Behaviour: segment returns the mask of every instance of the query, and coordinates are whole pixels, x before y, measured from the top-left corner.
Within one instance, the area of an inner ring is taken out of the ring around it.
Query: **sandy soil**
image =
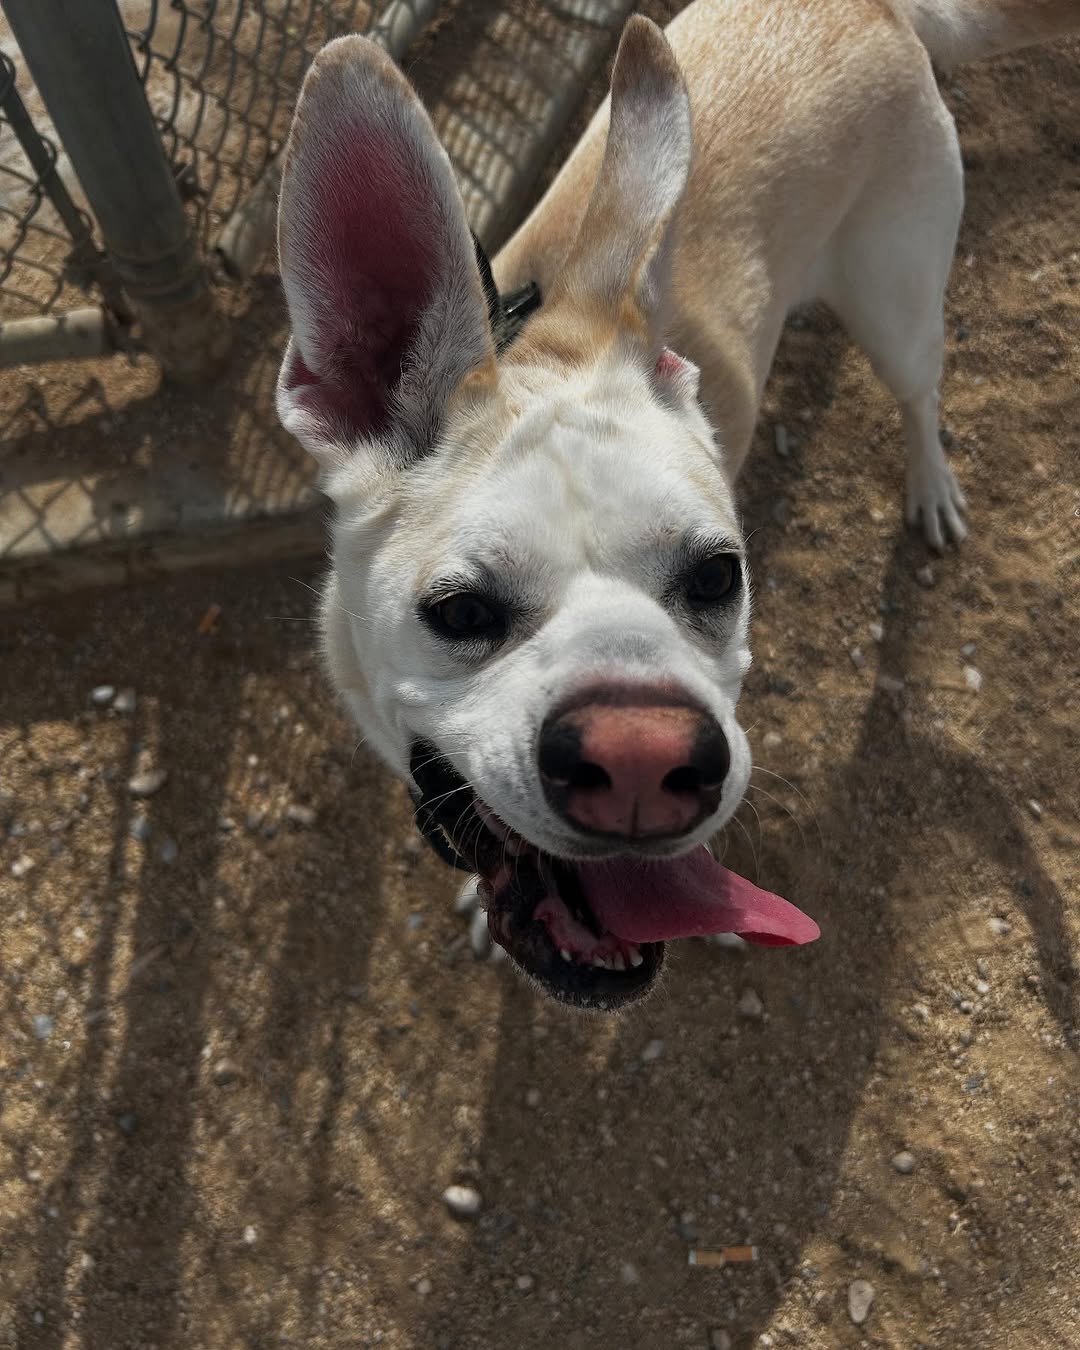
[[[968,160],[969,207],[950,299],[945,413],[958,474],[972,502],[973,538],[960,554],[934,561],[900,525],[900,429],[888,399],[828,319],[812,315],[787,335],[743,491],[760,600],[745,709],[760,770],[729,847],[735,864],[816,914],[825,936],[809,950],[744,954],[684,943],[659,998],[617,1021],[565,1019],[499,968],[475,962],[450,903],[456,880],[415,845],[404,792],[367,758],[332,705],[312,650],[310,566],[186,579],[21,610],[0,625],[0,1025],[0,1345],[37,1350],[129,1350],[139,1347],[641,1347],[1064,1347],[1076,1341],[1080,1090],[1077,991],[1080,716],[1080,395],[1077,382],[1080,45],[965,70],[947,86]],[[156,403],[135,377],[133,410],[114,364],[107,407],[75,398],[87,368],[39,387],[56,445],[123,415],[152,441]],[[756,1263],[691,1269],[687,1250],[754,1243]],[[484,1207],[471,1223],[449,1218],[440,1195],[454,1181],[476,1186]],[[133,711],[94,706],[91,691],[105,683],[135,692]],[[852,1323],[848,1288],[863,1279],[875,1292],[866,1322]],[[152,797],[133,798],[128,780],[153,767],[169,775]],[[250,436],[271,421],[259,385],[247,391]],[[778,420],[796,444],[786,459],[773,449]],[[256,305],[271,345],[281,320]]]

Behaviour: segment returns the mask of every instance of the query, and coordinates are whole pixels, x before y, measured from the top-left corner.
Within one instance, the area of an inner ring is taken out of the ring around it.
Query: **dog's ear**
[[[486,302],[462,200],[448,159],[419,100],[389,57],[372,41],[351,35],[331,42],[317,55],[304,82],[285,156],[279,211],[279,255],[292,332],[278,381],[277,408],[284,426],[329,469],[342,465],[359,449],[372,458],[373,466],[401,467],[430,450],[437,437],[450,400],[464,381],[482,386],[496,377]]]
[[[622,325],[639,330],[656,349],[664,324],[673,249],[673,222],[689,178],[692,153],[690,105],[685,83],[671,48],[659,27],[642,16],[633,16],[624,29],[613,70],[609,131],[601,167],[562,280],[569,295],[614,315]]]

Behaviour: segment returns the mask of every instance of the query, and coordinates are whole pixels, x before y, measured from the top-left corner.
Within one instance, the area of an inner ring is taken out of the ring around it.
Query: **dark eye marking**
[[[741,588],[742,578],[741,559],[734,553],[717,553],[698,562],[682,577],[681,582],[685,602],[693,609],[698,611],[715,608],[725,605],[735,598]]]
[[[673,563],[666,597],[669,603],[685,608],[702,617],[730,606],[739,597],[744,585],[744,569],[739,550],[731,540],[724,538],[698,537],[684,541]]]
[[[437,634],[447,640],[455,642],[497,642],[506,637],[509,631],[511,618],[510,610],[495,598],[473,590],[460,590],[421,604],[421,618]]]

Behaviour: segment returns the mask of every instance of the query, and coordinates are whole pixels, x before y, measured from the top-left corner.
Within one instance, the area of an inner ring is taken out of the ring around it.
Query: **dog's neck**
[[[497,354],[501,355],[519,336],[529,318],[542,304],[542,294],[536,281],[531,281],[500,297],[494,278],[489,258],[480,241],[474,234],[473,238],[477,262],[488,308],[489,320]]]

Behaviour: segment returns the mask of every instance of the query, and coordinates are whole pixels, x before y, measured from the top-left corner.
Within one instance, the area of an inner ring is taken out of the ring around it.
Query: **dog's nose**
[[[677,836],[690,831],[718,807],[730,762],[728,743],[718,722],[702,710],[680,703],[627,702],[616,704],[597,700],[554,715],[542,727],[539,744],[539,770],[549,804],[575,827],[594,833],[631,838]]]

